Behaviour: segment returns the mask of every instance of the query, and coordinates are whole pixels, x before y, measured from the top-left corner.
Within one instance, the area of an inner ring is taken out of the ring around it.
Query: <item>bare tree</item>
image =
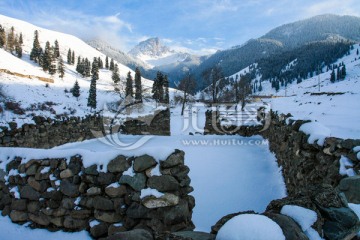
[[[196,86],[196,82],[195,80],[191,75],[189,70],[188,76],[184,77],[180,82],[178,86],[178,89],[183,91],[183,99],[181,115],[185,114],[184,113],[185,105],[188,100],[188,94],[192,94],[195,92]]]
[[[238,83],[238,93],[239,95],[237,99],[239,99],[240,100],[242,105],[241,106],[241,110],[243,111],[245,106],[247,97],[251,94],[251,78],[247,75],[245,75],[240,77],[240,81]]]

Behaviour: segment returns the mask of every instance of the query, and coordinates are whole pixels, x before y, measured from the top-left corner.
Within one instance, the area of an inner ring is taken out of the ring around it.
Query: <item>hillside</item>
[[[200,64],[194,71],[199,82],[199,90],[207,86],[204,83],[203,73],[212,69],[216,64],[220,64],[224,72],[224,76],[229,76],[246,67],[262,59],[267,59],[272,55],[296,50],[310,43],[317,42],[337,42],[347,40],[358,42],[360,38],[360,32],[355,30],[360,28],[360,18],[351,16],[321,15],[304,20],[283,25],[272,30],[263,36],[257,39],[252,39],[242,45],[234,47],[230,49],[219,51]]]
[[[7,125],[7,122],[14,121],[20,126],[24,123],[32,122],[32,115],[39,115],[53,118],[67,116],[85,116],[94,112],[87,105],[87,101],[90,84],[90,78],[82,76],[75,71],[76,65],[70,65],[66,63],[67,53],[69,48],[75,51],[75,58],[80,57],[91,59],[100,57],[104,62],[106,56],[102,53],[87,44],[78,38],[71,35],[60,33],[35,26],[26,22],[0,15],[0,24],[8,31],[13,25],[16,34],[22,33],[23,37],[23,57],[20,59],[0,48],[0,68],[14,73],[37,76],[53,80],[53,83],[46,83],[36,78],[25,78],[18,75],[13,75],[2,72],[0,74],[1,100],[1,107],[2,111],[1,116],[0,125]],[[65,61],[65,77],[62,79],[56,74],[52,76],[42,70],[40,66],[29,59],[29,55],[32,48],[35,29],[39,31],[40,46],[44,47],[46,40],[53,44],[55,40],[58,40],[60,47],[60,54]],[[121,98],[118,93],[114,92],[113,82],[111,78],[112,72],[106,69],[100,69],[97,84],[97,107],[96,112],[102,109],[107,105],[119,101],[123,96],[125,92],[121,92]],[[134,71],[120,63],[115,61],[118,65],[121,79],[120,90],[124,87],[124,80],[129,70],[134,77]],[[81,94],[78,101],[69,91],[78,79]],[[148,92],[153,82],[142,77],[143,88]],[[15,106],[7,106],[7,102],[16,102]],[[14,114],[18,111],[12,108],[16,108],[23,114]]]
[[[337,81],[334,83],[330,83],[330,70],[327,71],[326,67],[322,68],[323,73],[303,80],[299,83],[295,82],[280,87],[278,91],[275,90],[268,79],[261,81],[262,86],[262,90],[253,94],[253,99],[270,104],[272,110],[277,112],[286,114],[290,113],[296,119],[309,119],[317,121],[328,128],[332,136],[343,138],[351,138],[358,139],[360,135],[360,126],[358,122],[360,114],[356,107],[360,100],[360,55],[357,55],[357,51],[360,50],[360,45],[356,44],[350,54],[338,59],[335,64],[345,63],[347,75],[344,80]],[[229,92],[234,91],[232,83],[227,83],[218,94],[219,98]],[[239,76],[250,72],[250,67],[247,67],[227,78],[235,80],[240,79]],[[198,98],[205,97],[205,99],[211,99],[211,94],[203,92],[197,95]],[[257,86],[259,86],[260,75],[252,80],[252,87],[257,80]],[[253,64],[251,69],[256,69],[259,64]],[[320,81],[320,91],[319,88],[319,79]]]

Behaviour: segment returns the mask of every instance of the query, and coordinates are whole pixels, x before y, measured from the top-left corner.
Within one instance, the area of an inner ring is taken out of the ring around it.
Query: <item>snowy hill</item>
[[[285,86],[281,86],[278,91],[275,90],[268,79],[261,81],[262,87],[262,91],[258,91],[253,94],[253,100],[262,101],[269,103],[273,111],[277,111],[284,114],[291,113],[295,119],[308,119],[317,121],[331,130],[331,136],[343,138],[349,138],[360,139],[360,127],[359,122],[360,112],[357,107],[360,100],[360,55],[357,55],[357,50],[360,49],[360,45],[356,44],[350,54],[339,59],[334,63],[338,65],[341,63],[345,64],[347,73],[345,79],[331,83],[330,78],[331,71],[324,67],[321,74],[304,80],[300,83],[294,82]],[[250,67],[247,67],[228,77],[228,78],[238,82],[240,76],[250,72]],[[219,96],[223,95],[229,91],[234,91],[232,84],[228,84],[220,91]],[[211,99],[211,93],[202,92],[197,95],[198,98],[203,97],[207,99]],[[258,74],[252,81],[253,86],[256,80],[259,86],[260,77]],[[253,64],[251,68],[256,68],[258,64]]]
[[[232,75],[241,69],[246,67],[260,60],[282,52],[292,51],[300,48],[310,43],[319,42],[328,42],[332,43],[344,40],[348,40],[356,42],[360,40],[360,18],[352,16],[324,15],[320,15],[307,19],[287,24],[277,27],[258,39],[252,39],[241,45],[228,49],[217,52],[204,61],[194,70],[196,73],[196,78],[199,82],[200,90],[205,87],[203,73],[210,70],[217,64],[220,64],[226,76]]]
[[[0,23],[8,32],[11,27],[14,27],[16,35],[22,33],[23,37],[23,57],[20,59],[0,48],[0,68],[13,73],[11,74],[0,72],[1,102],[0,121],[0,125],[5,125],[10,121],[16,121],[20,125],[26,122],[32,122],[32,114],[41,115],[47,117],[76,116],[83,116],[93,113],[87,105],[88,92],[90,85],[90,78],[82,76],[75,71],[76,65],[70,65],[66,63],[67,55],[69,48],[75,52],[75,60],[79,55],[83,58],[88,58],[91,62],[94,57],[101,58],[104,62],[106,56],[80,39],[74,36],[41,28],[26,22],[0,15]],[[29,59],[29,55],[32,48],[35,30],[38,30],[40,45],[44,48],[46,40],[53,44],[56,39],[59,43],[60,49],[60,54],[65,62],[65,75],[63,79],[59,78],[57,73],[52,76],[42,70],[40,66]],[[100,69],[97,84],[97,111],[101,109],[106,105],[120,100],[119,94],[114,92],[113,82],[111,78],[112,72],[106,69]],[[115,61],[118,65],[121,79],[120,90],[125,85],[124,80],[129,70],[134,78],[134,71],[120,63]],[[7,102],[17,102],[24,113],[20,115],[16,114],[5,106]],[[73,86],[76,80],[79,82],[81,95],[78,100],[68,92]],[[142,78],[143,89],[149,91],[153,82],[149,80]],[[51,79],[53,83],[46,83],[35,77],[29,78],[21,76],[23,75],[31,75]]]

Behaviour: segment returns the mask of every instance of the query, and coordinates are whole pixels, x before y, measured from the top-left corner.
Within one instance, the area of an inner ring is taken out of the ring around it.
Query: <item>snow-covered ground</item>
[[[345,80],[330,83],[330,71],[320,74],[320,92],[318,88],[319,77],[318,76],[304,80],[299,84],[294,83],[287,86],[287,88],[283,87],[277,92],[272,89],[269,82],[263,82],[263,91],[258,94],[262,95],[273,95],[279,97],[265,100],[271,104],[272,110],[284,113],[291,113],[296,119],[310,119],[315,120],[330,129],[330,135],[335,137],[360,139],[360,123],[359,125],[360,111],[359,107],[360,99],[360,60],[358,59],[360,55],[356,55],[356,49],[360,47],[357,43],[350,55],[338,60],[337,63],[345,62],[347,73]],[[338,92],[345,93],[342,95],[329,96],[325,95],[311,95],[311,93],[318,93],[321,92]],[[355,57],[359,60],[354,61]]]
[[[6,51],[0,48],[0,69],[4,69],[16,73],[26,75],[30,75],[52,79],[55,83],[46,83],[36,78],[25,78],[0,72],[0,90],[6,97],[6,101],[13,101],[18,102],[25,111],[25,115],[18,115],[6,110],[0,114],[0,126],[6,126],[8,122],[13,121],[17,122],[19,127],[24,123],[33,123],[32,118],[32,114],[55,118],[56,115],[61,115],[78,116],[82,117],[92,113],[91,109],[87,105],[87,101],[90,84],[90,77],[84,78],[76,72],[76,65],[69,65],[66,61],[69,48],[75,52],[75,58],[77,63],[77,57],[87,58],[92,62],[94,57],[100,57],[104,63],[106,56],[80,39],[71,35],[60,33],[35,26],[26,22],[0,15],[0,24],[7,30],[14,26],[16,35],[22,33],[24,42],[23,46],[23,57],[20,59]],[[60,52],[65,64],[65,75],[63,79],[59,78],[57,73],[53,77],[41,69],[39,65],[30,60],[29,56],[32,48],[34,35],[34,30],[38,30],[40,44],[44,49],[46,40],[53,46],[55,40],[59,40]],[[120,95],[114,91],[114,85],[111,78],[112,72],[105,69],[100,69],[97,84],[97,111],[103,109],[106,105],[120,100]],[[124,97],[126,75],[130,71],[134,79],[134,71],[123,65],[115,61],[119,67],[120,76],[122,80],[118,88],[122,90],[122,97]],[[77,100],[69,91],[73,86],[77,79],[80,87],[80,96]],[[145,93],[150,94],[153,82],[147,79],[142,78],[143,89]],[[176,94],[176,90],[170,88],[170,97]],[[0,103],[0,107],[4,109],[3,100]]]
[[[43,157],[47,155],[70,155],[74,152],[78,152],[87,158],[88,164],[96,160],[97,156],[101,156],[101,163],[104,164],[105,158],[111,159],[118,154],[131,155],[140,155],[146,153],[152,155],[158,160],[163,160],[175,149],[185,150],[185,163],[190,169],[191,186],[195,188],[193,194],[197,202],[193,213],[193,219],[197,230],[210,231],[210,227],[225,215],[239,211],[252,210],[263,212],[271,200],[281,198],[286,195],[285,185],[274,155],[269,150],[265,140],[259,136],[248,138],[237,136],[204,136],[200,134],[188,135],[195,132],[199,129],[203,129],[205,118],[204,119],[205,106],[193,106],[191,113],[186,113],[185,118],[180,115],[181,107],[172,108],[171,128],[172,136],[154,136],[139,148],[131,150],[124,150],[116,149],[117,146],[110,146],[97,139],[85,141],[80,143],[71,143],[48,150],[41,150],[4,148],[1,152],[2,158],[9,155],[23,155],[31,154],[28,158],[33,158],[37,155]],[[122,141],[131,142],[138,140],[141,136],[128,136],[122,136]],[[186,121],[199,114],[193,120],[198,124],[191,124],[183,130]],[[2,227],[0,224],[0,233]]]

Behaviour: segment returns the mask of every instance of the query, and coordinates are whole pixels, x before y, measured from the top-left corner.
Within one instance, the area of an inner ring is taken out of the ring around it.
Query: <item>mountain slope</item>
[[[94,39],[96,40],[87,41],[88,44],[110,58],[112,58],[118,62],[134,70],[135,70],[137,66],[139,68],[141,72],[143,77],[150,79],[152,79],[156,77],[156,71],[151,69],[151,67],[146,63],[139,59],[134,58],[118,49],[98,39]]]
[[[38,29],[39,35],[40,45],[44,48],[46,40],[53,44],[55,40],[58,40],[60,48],[60,54],[65,60],[69,48],[75,51],[75,60],[79,56],[88,58],[91,62],[94,57],[99,57],[105,62],[105,55],[74,36],[41,28],[26,22],[0,15],[0,24],[8,31],[13,25],[16,34],[22,33],[24,42],[23,46],[23,57],[20,59],[0,48],[0,68],[5,70],[24,75],[33,75],[52,79],[53,83],[46,83],[36,78],[29,78],[0,72],[0,89],[1,87],[0,102],[0,125],[6,125],[10,121],[16,121],[20,127],[23,123],[32,122],[32,115],[39,115],[53,118],[67,116],[85,116],[94,112],[87,105],[87,101],[90,84],[90,78],[84,78],[75,71],[76,65],[70,65],[65,62],[65,77],[62,79],[56,74],[52,76],[44,72],[40,66],[29,59],[29,54],[32,48],[33,43],[34,31]],[[112,72],[105,69],[100,69],[99,74],[99,80],[97,80],[97,111],[103,109],[106,105],[111,104],[120,100],[120,95],[114,92],[113,82],[111,78]],[[118,62],[121,80],[119,88],[122,90],[125,84],[124,80],[129,70],[134,77],[134,71]],[[25,114],[16,114],[6,106],[5,102],[17,102]],[[69,92],[77,79],[79,83],[81,95],[78,100]],[[143,89],[149,92],[153,82],[142,77]],[[123,98],[124,92],[121,92]]]
[[[204,81],[202,74],[212,68],[217,64],[221,65],[225,75],[229,76],[253,63],[257,62],[259,59],[266,58],[276,53],[287,51],[300,47],[312,42],[321,41],[328,41],[332,42],[347,39],[355,41],[360,41],[360,31],[356,30],[360,28],[360,18],[349,16],[325,15],[322,15],[293,23],[287,24],[276,28],[258,39],[253,39],[241,46],[237,46],[233,48],[215,53],[202,63],[195,69],[196,77],[200,83],[200,89],[206,87],[203,83]]]

